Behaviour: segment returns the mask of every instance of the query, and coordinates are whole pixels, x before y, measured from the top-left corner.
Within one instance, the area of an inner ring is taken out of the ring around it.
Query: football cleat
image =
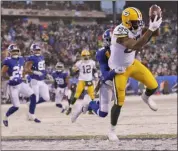
[[[69,107],[66,113],[66,115],[69,115],[71,113],[72,109],[73,108]]]
[[[36,118],[35,117],[34,122],[39,123],[40,123],[42,122],[38,119]]]
[[[71,117],[71,122],[74,123],[79,116],[83,111],[83,105],[81,104],[76,104],[75,110],[73,110]]]
[[[8,120],[3,120],[3,122],[4,126],[8,127]]]
[[[29,121],[33,121],[37,123],[41,123],[41,121],[34,116],[36,115],[28,113],[27,118]]]
[[[3,122],[4,126],[8,127],[8,120],[7,116],[4,116]]]
[[[62,113],[64,113],[66,109],[62,108],[61,114]]]
[[[110,130],[108,134],[108,139],[111,141],[118,141],[119,140],[115,132],[115,130]]]
[[[90,115],[94,114],[91,109],[90,111],[89,109],[88,114]]]
[[[149,106],[151,110],[156,111],[158,110],[157,104],[148,96],[145,95],[145,91],[141,96],[142,100]]]
[[[75,111],[72,113],[71,120],[73,124],[82,112],[84,115],[88,110],[88,106],[89,106],[88,102],[84,102],[83,104],[76,104],[76,106]]]

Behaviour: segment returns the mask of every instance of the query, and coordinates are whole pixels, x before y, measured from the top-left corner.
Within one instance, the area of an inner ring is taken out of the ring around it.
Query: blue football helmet
[[[20,50],[16,44],[10,44],[7,49],[9,53],[12,58],[18,58],[20,55]]]
[[[41,49],[39,45],[37,44],[32,44],[30,48],[31,51],[34,55],[39,56],[41,55]]]
[[[103,43],[104,47],[109,47],[111,43],[111,37],[112,33],[111,29],[107,29],[103,34],[102,39],[103,37]]]
[[[63,72],[64,70],[64,64],[60,62],[58,62],[55,67],[56,71],[59,72]]]

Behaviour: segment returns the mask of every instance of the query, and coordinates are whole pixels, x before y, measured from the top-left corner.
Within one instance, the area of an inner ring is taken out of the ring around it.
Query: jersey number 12
[[[87,73],[91,73],[91,66],[89,65],[85,65],[87,66],[82,66],[83,68],[83,74]]]

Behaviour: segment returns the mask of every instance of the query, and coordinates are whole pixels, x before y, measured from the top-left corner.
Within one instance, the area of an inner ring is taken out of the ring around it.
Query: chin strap
[[[10,57],[17,59],[19,56],[20,55],[14,55]]]
[[[42,54],[35,54],[35,56],[40,56]]]

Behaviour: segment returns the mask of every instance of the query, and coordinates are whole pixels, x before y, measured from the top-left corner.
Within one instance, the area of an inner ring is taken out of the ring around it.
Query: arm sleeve
[[[9,59],[5,59],[2,63],[2,67],[4,65],[9,66]]]

